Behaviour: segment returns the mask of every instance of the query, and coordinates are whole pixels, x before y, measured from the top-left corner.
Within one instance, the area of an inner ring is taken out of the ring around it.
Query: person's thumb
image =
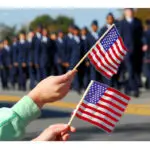
[[[76,70],[73,70],[69,71],[66,73],[62,75],[56,77],[58,78],[55,79],[57,83],[64,83],[70,80],[74,80],[73,79],[77,71]]]
[[[66,125],[61,125],[56,128],[55,128],[53,133],[56,135],[58,135],[62,133],[63,131],[64,133],[67,132],[69,130],[69,126],[65,124]]]

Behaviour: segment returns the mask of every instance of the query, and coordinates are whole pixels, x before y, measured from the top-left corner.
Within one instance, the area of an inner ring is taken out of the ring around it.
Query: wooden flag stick
[[[74,112],[73,113],[73,114],[70,119],[70,121],[68,123],[69,127],[70,126],[79,108],[85,97],[91,86],[94,81],[92,80],[89,84],[81,99],[78,104]]]
[[[96,44],[101,41],[101,40],[110,30],[115,24],[112,24],[110,28],[102,35],[99,39],[91,48],[81,59],[73,69],[75,69],[75,71],[84,60],[88,55],[94,47],[95,45]]]

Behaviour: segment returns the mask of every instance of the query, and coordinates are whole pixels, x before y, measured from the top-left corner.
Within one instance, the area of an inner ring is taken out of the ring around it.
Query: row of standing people
[[[61,30],[58,31],[57,36],[53,33],[49,35],[48,31],[40,26],[38,26],[35,32],[31,31],[26,35],[25,33],[21,32],[18,40],[15,36],[11,45],[10,46],[7,39],[1,42],[0,52],[0,56],[1,76],[2,86],[4,89],[8,89],[8,83],[10,83],[13,88],[17,82],[20,90],[26,90],[27,76],[30,80],[30,87],[31,89],[41,80],[45,78],[50,75],[60,75],[73,68],[84,55],[95,43],[103,33],[103,29],[98,33],[98,23],[95,19],[91,25],[91,31],[90,33],[86,27],[80,30],[76,25],[70,25],[68,29],[68,34],[65,35]],[[87,57],[78,69],[79,71],[73,82],[72,88],[80,93],[81,89],[85,89],[90,81],[91,80],[107,80],[99,74],[90,63]],[[107,17],[111,24],[113,23],[114,19],[111,13]]]
[[[106,18],[106,25],[99,30],[98,22],[95,19],[91,24],[91,28],[89,32],[86,27],[80,30],[76,25],[69,26],[67,35],[60,30],[57,35],[53,34],[53,33],[49,35],[46,29],[42,29],[39,25],[35,32],[29,32],[26,39],[25,34],[21,33],[18,41],[14,37],[13,43],[10,47],[5,39],[4,41],[4,46],[3,50],[0,50],[0,63],[1,68],[7,68],[5,69],[1,69],[1,76],[3,87],[7,88],[6,81],[10,81],[14,87],[14,85],[17,81],[19,84],[19,89],[26,89],[27,73],[30,79],[30,88],[33,88],[39,81],[43,79],[49,75],[58,75],[63,73],[73,68],[84,55],[103,34],[111,25],[115,23],[119,31],[128,50],[127,54],[119,69],[118,74],[113,76],[112,80],[109,80],[96,71],[87,58],[85,60],[78,69],[79,70],[73,82],[72,89],[73,89],[79,92],[87,87],[90,80],[96,80],[104,83],[119,89],[123,86],[126,94],[130,95],[133,90],[135,97],[139,96],[139,89],[141,82],[142,65],[143,55],[142,48],[143,30],[141,21],[138,18],[134,17],[134,9],[124,9],[124,18],[120,21],[116,21],[113,15],[109,13]],[[3,58],[6,58],[7,62],[2,65]],[[4,57],[1,55],[7,55],[10,57]],[[125,75],[127,71],[127,76]]]
[[[85,27],[81,31],[81,37],[79,27],[71,25],[68,29],[68,33],[66,36],[62,31],[58,31],[57,36],[53,33],[49,35],[46,29],[41,27],[37,27],[36,32],[31,31],[26,35],[25,33],[21,32],[18,37],[14,37],[11,45],[10,46],[7,39],[0,42],[0,71],[2,87],[5,89],[8,89],[10,84],[14,88],[16,83],[18,83],[18,89],[22,90],[26,90],[26,84],[28,76],[30,80],[30,87],[31,89],[41,80],[45,78],[50,75],[59,75],[73,68],[76,64],[87,51],[89,48],[89,43],[91,47],[96,41],[99,37],[97,33],[93,36],[88,36],[91,43],[87,42],[86,36],[88,31]],[[74,81],[72,88],[80,93],[80,89],[84,87],[85,88],[90,80],[90,73],[89,68],[91,68],[90,64],[88,60],[86,60],[85,65],[83,64],[79,68],[79,72]],[[92,22],[93,30],[98,30],[98,26],[96,21]],[[93,69],[94,74],[91,74],[92,78],[96,80],[95,75],[95,70]],[[89,69],[84,72],[84,67]]]

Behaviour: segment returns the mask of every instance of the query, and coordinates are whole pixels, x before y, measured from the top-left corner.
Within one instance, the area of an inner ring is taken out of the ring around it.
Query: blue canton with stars
[[[110,47],[115,43],[113,42],[117,42],[115,41],[119,38],[119,34],[116,27],[114,25],[109,31],[102,39],[100,42],[100,43],[103,47],[105,51],[108,51]]]
[[[94,81],[89,90],[87,94],[84,99],[86,101],[89,103],[95,104],[98,103],[98,102],[100,99],[104,94],[108,87],[107,85]]]

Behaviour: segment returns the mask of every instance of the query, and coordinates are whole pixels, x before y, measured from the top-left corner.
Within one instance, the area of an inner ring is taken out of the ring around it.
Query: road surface
[[[115,130],[114,131],[111,135],[109,135],[105,133],[101,130],[91,125],[90,124],[76,118],[73,120],[72,125],[76,127],[77,128],[77,132],[71,135],[70,141],[74,141],[72,140],[79,141],[88,141],[86,140],[95,141],[130,141],[134,140],[141,141],[149,141],[150,139],[150,91],[146,91],[142,90],[142,94],[140,98],[137,99],[133,98],[132,99],[124,115],[120,121],[117,125]],[[51,104],[46,105],[43,109],[41,118],[37,119],[27,126],[25,138],[22,140],[30,140],[35,137],[44,129],[50,125],[56,123],[68,123],[72,110],[73,110],[80,99],[81,95],[79,95],[75,92],[71,91],[64,99],[63,101],[58,102]],[[24,95],[28,92],[24,92],[12,91],[5,91],[1,90],[0,93],[0,107],[10,107]]]

